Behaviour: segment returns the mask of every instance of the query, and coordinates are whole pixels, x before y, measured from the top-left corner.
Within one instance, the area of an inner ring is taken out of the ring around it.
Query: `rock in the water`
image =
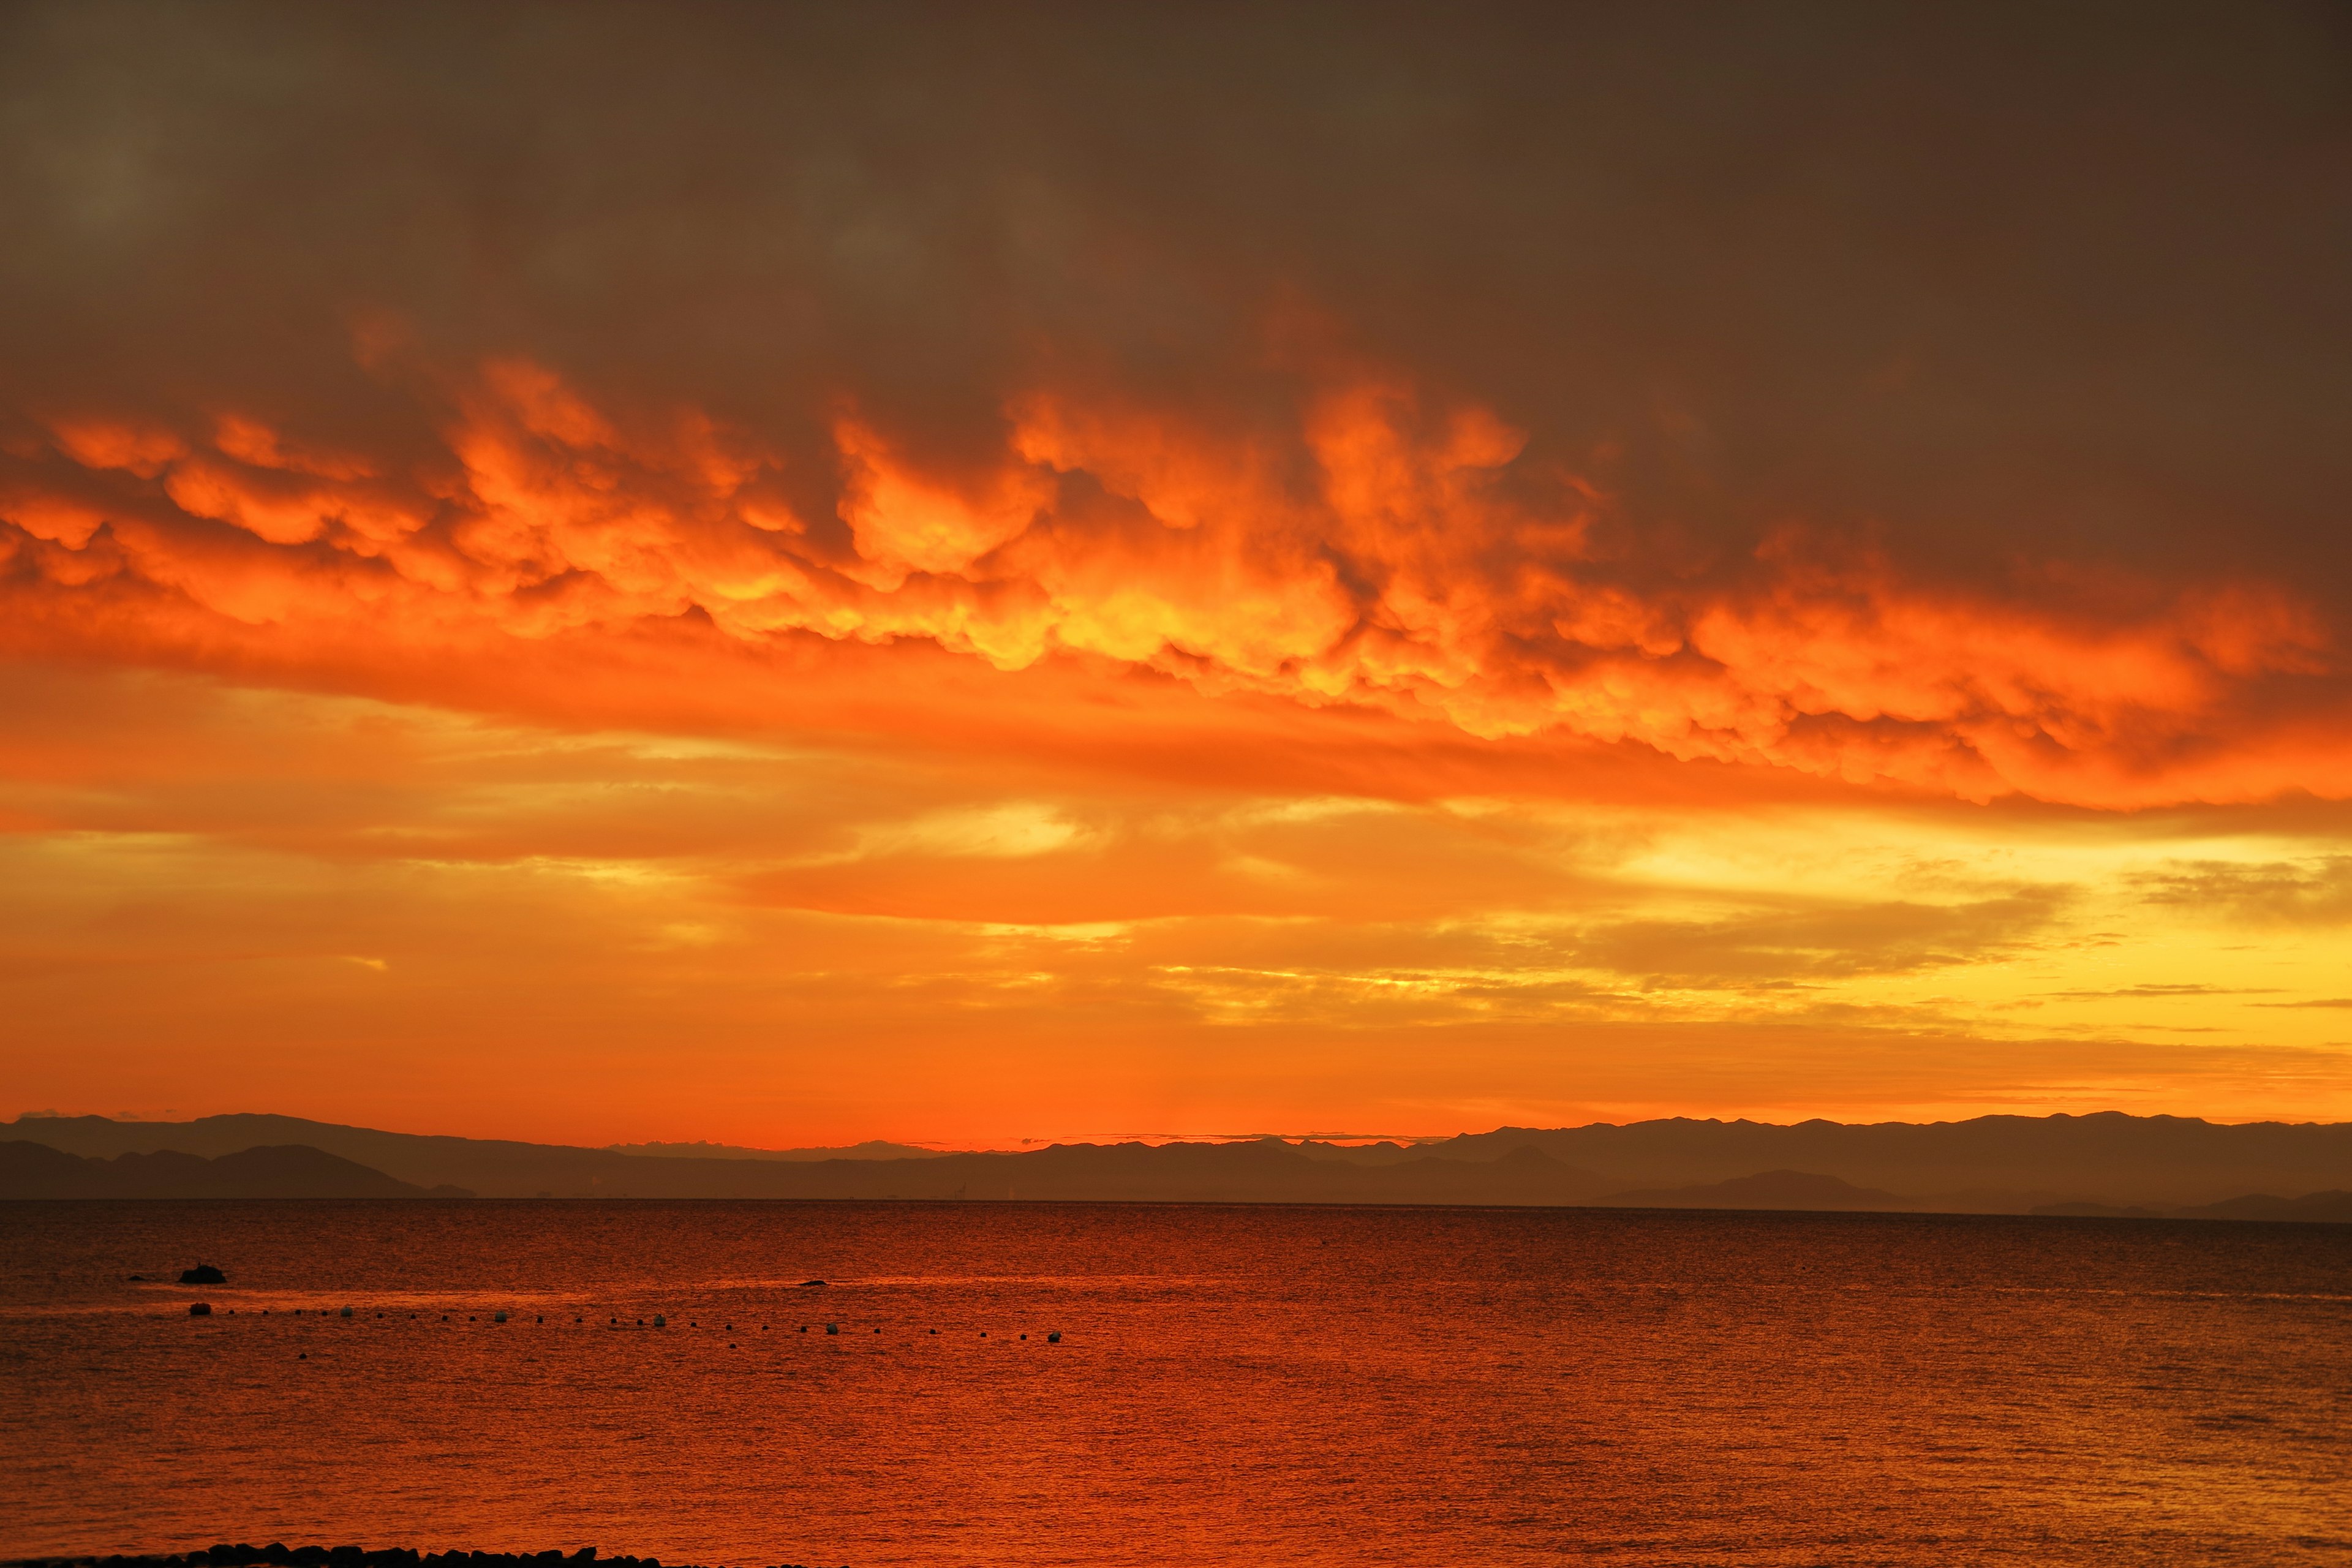
[[[190,1285],[205,1284],[215,1285],[226,1283],[225,1274],[214,1265],[200,1264],[184,1271],[180,1276],[179,1283]]]

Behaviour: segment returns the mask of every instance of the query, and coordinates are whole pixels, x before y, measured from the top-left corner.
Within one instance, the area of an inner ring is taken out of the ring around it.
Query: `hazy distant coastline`
[[[1285,1142],[1068,1144],[1020,1152],[941,1153],[877,1142],[845,1150],[766,1151],[677,1144],[598,1149],[390,1132],[265,1114],[219,1115],[180,1123],[30,1115],[0,1126],[0,1197],[573,1197],[1396,1203],[1978,1213],[2352,1221],[2352,1124],[2217,1124],[2191,1119],[2102,1113],[2080,1117],[1990,1117],[1945,1123],[1727,1122],[1682,1119],[1549,1130],[1504,1129],[1418,1147]]]

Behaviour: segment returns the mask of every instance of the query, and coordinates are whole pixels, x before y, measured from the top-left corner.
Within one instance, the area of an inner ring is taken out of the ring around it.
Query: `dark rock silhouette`
[[[179,1278],[179,1284],[223,1284],[226,1282],[225,1274],[214,1265],[200,1264],[195,1267],[183,1271]]]

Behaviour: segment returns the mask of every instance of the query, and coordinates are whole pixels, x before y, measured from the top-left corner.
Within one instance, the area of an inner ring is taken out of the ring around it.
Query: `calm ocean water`
[[[498,1203],[12,1205],[0,1205],[0,1555],[184,1550],[218,1540],[521,1550],[584,1545],[708,1563],[1302,1564],[2174,1563],[2352,1562],[2352,1228],[1848,1215],[1192,1206]],[[226,1289],[152,1284],[202,1258],[228,1270]]]

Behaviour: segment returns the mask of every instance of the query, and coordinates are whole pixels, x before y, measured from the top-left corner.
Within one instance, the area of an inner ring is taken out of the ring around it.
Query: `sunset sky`
[[[404,1130],[555,1140],[989,1143],[1130,1133],[1444,1133],[1671,1114],[1878,1119],[2115,1109],[2236,1118],[2352,1119],[2352,34],[2340,9],[2294,6],[115,7],[14,5],[0,32],[0,1020],[8,1113],[273,1110]]]

